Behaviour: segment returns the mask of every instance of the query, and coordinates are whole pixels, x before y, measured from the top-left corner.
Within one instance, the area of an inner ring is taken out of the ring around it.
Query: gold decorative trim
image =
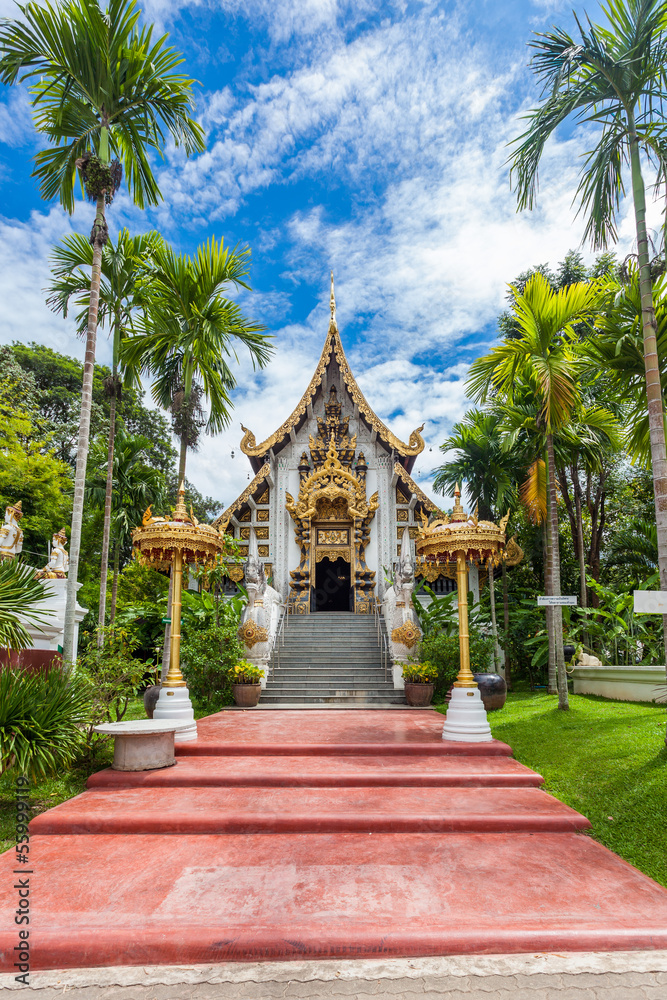
[[[322,383],[327,366],[333,353],[338,363],[346,388],[366,421],[390,447],[403,456],[416,456],[424,450],[425,443],[420,433],[424,425],[413,431],[407,445],[403,442],[378,418],[369,405],[358,386],[347,361],[335,318],[332,317],[320,359],[308,387],[293,412],[278,429],[258,445],[255,436],[249,429],[241,425],[244,435],[240,445],[242,452],[250,457],[263,457],[287,436],[302,418]]]
[[[257,514],[257,520],[261,522],[265,522],[269,520],[269,515],[270,513],[268,509],[261,509],[256,512]]]
[[[406,527],[408,527],[409,535],[411,539],[416,539],[419,535],[419,527],[416,525],[408,525],[410,526],[403,525],[396,528],[397,537],[401,538]]]
[[[411,649],[419,642],[421,634],[415,625],[410,622],[406,622],[399,627],[393,629],[391,633],[391,638],[392,642],[401,644]]]
[[[258,545],[258,555],[261,557],[269,557],[269,545]]]
[[[269,538],[269,527],[256,527],[255,531],[257,539],[265,540]],[[240,537],[245,540],[250,539],[251,526],[247,527],[242,527],[240,533]]]
[[[268,641],[268,633],[265,628],[256,624],[252,619],[249,619],[240,626],[237,633],[239,638],[243,641],[248,648],[252,648],[256,644]]]
[[[440,514],[440,510],[423,492],[399,462],[395,462],[394,471],[410,490],[427,509],[432,513]],[[397,485],[397,492],[399,488]]]
[[[251,522],[251,511],[249,507],[239,516],[238,520],[242,522]]]
[[[269,491],[267,488],[260,496],[255,502],[259,505],[269,505]]]
[[[267,461],[262,467],[245,491],[241,494],[233,504],[228,508],[213,522],[213,526],[217,527],[221,524],[228,522],[236,510],[243,506],[266,478],[270,471],[270,465]]]
[[[321,561],[325,558],[329,558],[333,563],[339,558],[343,558],[346,562],[351,563],[350,552],[349,547],[334,548],[320,547],[316,547],[315,560],[316,563]]]
[[[407,509],[402,509],[398,508],[396,513],[397,517],[397,521],[402,522],[406,522],[409,520],[408,513],[409,513]]]

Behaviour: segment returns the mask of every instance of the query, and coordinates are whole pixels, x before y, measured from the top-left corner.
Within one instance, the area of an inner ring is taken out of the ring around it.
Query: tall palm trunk
[[[549,506],[549,520],[548,525],[551,554],[551,565],[552,595],[561,596],[560,565],[558,531],[558,517],[555,478],[556,474],[552,434],[547,434],[547,445]],[[553,611],[553,625],[557,674],[557,681],[559,702],[558,707],[564,710],[569,708],[567,677],[565,666],[563,644],[562,611],[561,606],[554,606]]]
[[[115,619],[117,600],[118,579],[119,575],[120,553],[120,544],[116,540],[114,548],[113,576],[110,615],[110,622],[112,625]]]
[[[110,420],[109,429],[106,486],[100,576],[100,589],[98,623],[100,630],[105,626],[107,584],[109,553],[111,513],[113,486],[113,468],[115,437],[116,407],[116,388],[117,370],[115,344],[114,342],[113,391],[110,402]],[[102,647],[103,633],[98,630],[97,643],[98,647]]]
[[[639,146],[634,116],[630,110],[629,119],[631,171],[638,251],[645,370],[657,534],[659,571],[661,590],[667,592],[667,455],[665,441],[663,407],[656,334],[657,327],[653,302],[646,223],[645,188],[641,170]],[[663,618],[663,637],[665,649],[665,662],[667,666],[667,614]]]
[[[179,464],[177,489],[179,489],[182,482],[184,482],[185,477],[185,473],[187,453],[187,437],[184,433],[181,438]]]
[[[81,410],[78,436],[71,529],[69,567],[67,585],[63,645],[63,659],[65,663],[74,663],[77,653],[75,646],[75,615],[79,560],[80,556],[86,470],[89,446],[93,382],[101,274],[102,251],[107,239],[107,231],[105,217],[105,196],[103,192],[97,197],[96,216],[91,235],[94,250],[91,277],[90,298],[82,390]]]
[[[584,547],[583,524],[581,496],[581,486],[579,480],[579,469],[574,465],[571,470],[575,507],[578,547],[580,582],[580,592],[581,606],[584,610],[588,607],[586,575],[586,563]],[[583,637],[585,646],[590,645],[585,616],[584,621]]]
[[[547,605],[545,612],[548,641],[548,663],[547,694],[557,694],[557,681],[553,613],[553,609]],[[552,592],[551,561],[551,548],[549,542],[548,521],[549,497],[547,489],[547,518],[542,523],[542,533],[544,561],[544,583],[545,595],[549,596]]]

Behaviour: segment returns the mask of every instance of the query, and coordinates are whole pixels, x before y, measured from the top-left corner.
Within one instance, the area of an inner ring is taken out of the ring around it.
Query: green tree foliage
[[[21,524],[24,535],[24,555],[36,563],[47,554],[46,541],[67,522],[71,503],[72,482],[70,468],[55,456],[48,423],[42,419],[37,403],[38,395],[35,379],[18,365],[10,348],[4,347],[0,349],[0,509],[3,515],[6,504],[21,502],[24,515]]]

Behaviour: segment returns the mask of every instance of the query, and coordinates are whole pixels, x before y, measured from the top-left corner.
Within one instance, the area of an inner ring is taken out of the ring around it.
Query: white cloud
[[[73,230],[72,222],[63,210],[54,206],[47,213],[32,212],[27,223],[0,218],[0,300],[2,304],[2,325],[0,329],[0,340],[5,343],[17,340],[27,343],[34,340],[48,345],[57,351],[83,358],[84,350],[83,343],[77,339],[72,319],[65,320],[46,307],[43,291],[51,279],[48,256],[53,245]],[[77,228],[90,228],[93,213],[86,204],[77,210]],[[105,346],[106,337],[99,337],[98,359],[104,360],[108,351]]]

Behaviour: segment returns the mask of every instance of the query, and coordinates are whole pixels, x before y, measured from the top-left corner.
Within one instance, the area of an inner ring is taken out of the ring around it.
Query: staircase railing
[[[384,620],[381,611],[381,605],[376,596],[373,603],[373,610],[375,619],[378,644],[380,647],[382,668],[384,671],[384,679],[387,680],[387,673],[388,663],[390,659],[389,648],[386,633],[384,626]]]
[[[282,610],[281,617],[275,636],[271,652],[269,676],[273,678],[275,667],[280,667],[280,649],[284,645],[289,616],[287,603],[281,605]]]

